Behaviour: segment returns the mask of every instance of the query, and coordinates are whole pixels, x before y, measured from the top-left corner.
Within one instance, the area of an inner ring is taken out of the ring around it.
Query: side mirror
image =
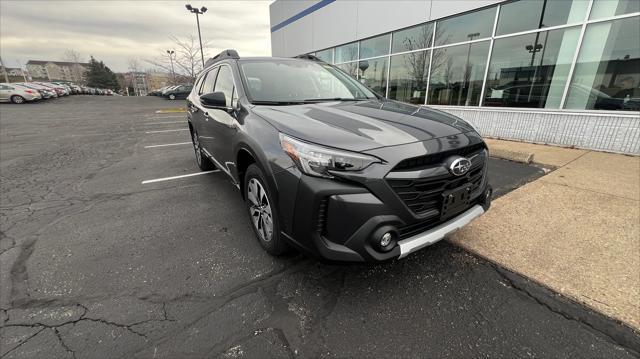
[[[223,109],[229,109],[226,105],[226,100],[225,96],[223,92],[215,92],[211,93],[205,94],[199,97],[204,107]]]

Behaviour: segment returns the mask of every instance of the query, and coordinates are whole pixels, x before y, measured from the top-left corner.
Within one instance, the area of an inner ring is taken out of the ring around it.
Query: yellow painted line
[[[164,109],[155,111],[155,113],[186,113],[186,109],[182,108],[170,108],[168,109]]]

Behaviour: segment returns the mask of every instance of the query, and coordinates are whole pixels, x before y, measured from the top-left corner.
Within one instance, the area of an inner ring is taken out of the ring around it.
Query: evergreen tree
[[[87,86],[91,87],[111,89],[115,91],[119,90],[119,86],[116,75],[101,61],[99,63],[92,55],[89,64],[89,68],[86,75],[87,81]]]

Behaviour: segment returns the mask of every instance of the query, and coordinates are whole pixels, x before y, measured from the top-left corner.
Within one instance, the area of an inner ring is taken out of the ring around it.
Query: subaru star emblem
[[[461,176],[467,173],[468,171],[471,167],[471,161],[468,159],[463,157],[459,157],[452,161],[449,167],[449,170],[453,175],[457,176]]]

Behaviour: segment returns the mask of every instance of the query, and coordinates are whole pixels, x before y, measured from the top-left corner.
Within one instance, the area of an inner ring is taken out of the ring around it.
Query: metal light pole
[[[1,57],[0,58],[0,68],[1,66],[3,71],[5,82],[5,83],[9,83],[8,76],[8,72],[7,74],[6,68],[3,63]]]
[[[462,89],[467,89],[469,85],[470,75],[471,75],[469,67],[470,61],[470,55],[471,43],[469,43],[468,50],[465,67],[464,72],[463,86],[459,93],[458,98],[458,105],[460,101],[462,94]],[[480,36],[480,33],[471,33],[466,36],[471,40],[468,41],[473,41],[474,38]],[[470,95],[467,90],[465,105],[468,106],[470,102]]]
[[[200,9],[192,7],[190,4],[186,4],[185,6],[187,10],[196,15],[197,24],[199,40],[201,56],[203,68],[204,68],[205,63],[204,59],[200,28],[199,21],[199,15],[204,14],[207,10],[207,8],[203,6]]]
[[[172,50],[166,50],[170,58],[171,63],[171,67],[172,75],[173,85],[175,85],[175,74],[173,60],[173,56],[175,52]]]
[[[42,67],[44,67],[45,72],[47,76],[47,78],[49,82],[51,81],[51,77],[49,72],[48,69],[47,64],[46,64]]]
[[[536,33],[535,44],[533,45],[526,45],[525,48],[528,52],[532,54],[531,59],[530,68],[534,66],[535,57],[537,52],[543,51],[542,54],[544,57],[544,50],[542,50],[546,47],[542,44],[538,43],[540,33]],[[529,77],[530,81],[530,86],[529,93],[527,98],[527,102],[531,102],[533,87],[535,83],[539,66],[536,66],[533,74],[533,78]],[[548,38],[549,31],[547,31],[546,34]],[[542,57],[539,64],[542,65]],[[546,46],[546,39],[545,44]]]

